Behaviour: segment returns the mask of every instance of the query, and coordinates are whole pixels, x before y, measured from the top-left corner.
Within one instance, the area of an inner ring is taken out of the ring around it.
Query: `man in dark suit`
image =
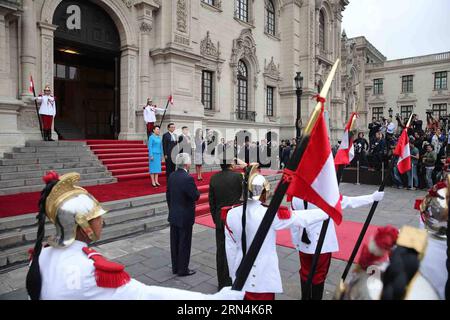
[[[233,167],[232,162],[227,163],[223,162],[221,165],[222,171],[211,177],[209,188],[209,199],[210,209],[216,229],[216,259],[218,284],[219,290],[232,284],[231,278],[229,276],[228,266],[226,257],[225,244],[224,224],[221,218],[221,210],[223,207],[237,205],[240,201],[242,190],[242,184],[243,178],[242,174],[232,171]]]
[[[162,142],[163,144],[163,151],[165,160],[166,168],[166,177],[168,178],[172,172],[174,172],[175,168],[175,164],[174,164],[173,160],[178,153],[178,142],[177,135],[174,133],[175,129],[175,123],[169,123],[167,127],[168,131],[163,136]]]
[[[195,202],[199,199],[200,195],[193,178],[188,173],[190,168],[191,162],[190,156],[184,152],[176,156],[176,164],[177,170],[170,175],[168,181],[168,185],[166,195],[169,211],[168,220],[170,224],[170,239],[172,266],[173,274],[178,274],[178,276],[188,276],[196,273],[188,268],[190,258],[192,235],[192,230],[195,219]]]

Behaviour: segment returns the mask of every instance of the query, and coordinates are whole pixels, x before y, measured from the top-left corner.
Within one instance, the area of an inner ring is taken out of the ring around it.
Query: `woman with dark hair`
[[[150,136],[148,141],[149,159],[149,170],[153,188],[160,186],[158,179],[158,174],[162,173],[161,167],[162,153],[163,155],[162,141],[160,135],[160,126],[154,126],[152,135]]]
[[[196,131],[194,141],[195,139],[195,144],[194,163],[196,168],[197,178],[198,181],[203,181],[202,174],[203,157],[206,146],[206,143],[203,136],[203,130],[199,127]]]

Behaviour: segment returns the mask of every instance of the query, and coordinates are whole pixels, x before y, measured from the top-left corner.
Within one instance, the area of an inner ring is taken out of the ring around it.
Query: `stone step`
[[[77,172],[81,174],[98,173],[102,172],[106,172],[106,168],[102,166],[89,167],[75,168],[69,168],[63,169],[55,168],[60,165],[53,166],[51,165],[45,167],[49,168],[44,170],[28,171],[22,172],[8,173],[0,174],[0,182],[2,181],[22,179],[42,178],[48,170],[55,170],[61,175],[72,172]]]
[[[57,146],[51,147],[18,147],[14,147],[12,152],[10,153],[25,153],[29,154],[44,153],[48,153],[69,152],[79,152],[90,151],[90,147],[83,145],[85,146],[69,146],[61,147]]]
[[[12,187],[0,188],[0,195],[8,195],[20,193],[41,191],[42,190],[44,186],[41,178],[40,183],[41,184],[34,185],[20,186]],[[112,183],[116,183],[117,179],[113,177],[109,176],[110,177],[106,177],[89,180],[83,180],[83,176],[80,182],[80,186],[88,186],[106,184]]]
[[[50,152],[28,153],[4,153],[4,159],[45,159],[52,158],[50,159],[59,158],[74,158],[86,156],[92,156],[94,155],[89,152],[85,151],[60,151]]]
[[[85,141],[44,141],[33,140],[29,141],[26,141],[25,146],[26,147],[53,147],[64,146],[85,146],[87,145]]]
[[[124,223],[103,228],[101,240],[96,244],[102,244],[110,242],[122,237],[140,234],[146,232],[150,232],[161,229],[166,228],[169,224],[166,216],[163,215],[159,216],[153,216],[138,220]],[[27,263],[29,258],[28,254],[28,250],[33,247],[33,240],[28,243],[0,251],[0,270],[15,264]],[[48,232],[52,232],[50,228]]]
[[[4,166],[25,165],[36,164],[61,163],[83,162],[88,161],[98,161],[98,159],[95,155],[86,153],[83,155],[71,156],[63,155],[56,157],[55,156],[51,157],[37,158],[15,159],[0,159],[0,166]]]
[[[91,160],[93,161],[79,162],[57,163],[30,164],[24,165],[0,166],[0,174],[7,173],[20,172],[24,172],[42,170],[58,170],[68,168],[75,168],[94,167],[98,167],[102,166],[101,162],[97,160]]]

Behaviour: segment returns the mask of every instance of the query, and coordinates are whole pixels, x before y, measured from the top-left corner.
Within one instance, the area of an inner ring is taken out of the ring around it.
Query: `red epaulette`
[[[99,287],[108,288],[117,288],[122,286],[128,283],[131,279],[128,273],[124,270],[126,268],[121,264],[109,261],[105,258],[99,253],[92,249],[85,246],[82,250],[88,257],[90,259],[94,261],[95,273],[96,282]]]
[[[291,211],[287,208],[289,207],[284,206],[280,206],[278,210],[277,215],[280,220],[287,220],[291,218]],[[268,208],[269,206],[265,204],[263,204],[263,206]]]
[[[423,199],[416,199],[415,202],[414,209],[420,211],[420,207],[423,201]]]
[[[233,236],[233,232],[232,231],[229,227],[227,223],[227,216],[229,211],[234,208],[241,206],[241,204],[237,205],[224,207],[221,209],[221,219],[223,222],[225,227],[228,231],[230,235],[234,242],[236,242]]]

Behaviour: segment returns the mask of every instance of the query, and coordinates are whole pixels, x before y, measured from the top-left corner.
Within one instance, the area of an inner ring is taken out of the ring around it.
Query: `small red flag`
[[[30,85],[29,89],[30,93],[34,93],[34,84],[32,76],[30,76]]]
[[[409,143],[409,139],[407,131],[407,128],[405,128],[402,133],[399,140],[395,150],[394,151],[394,155],[399,157],[397,165],[399,173],[403,174],[411,170],[411,159]]]

